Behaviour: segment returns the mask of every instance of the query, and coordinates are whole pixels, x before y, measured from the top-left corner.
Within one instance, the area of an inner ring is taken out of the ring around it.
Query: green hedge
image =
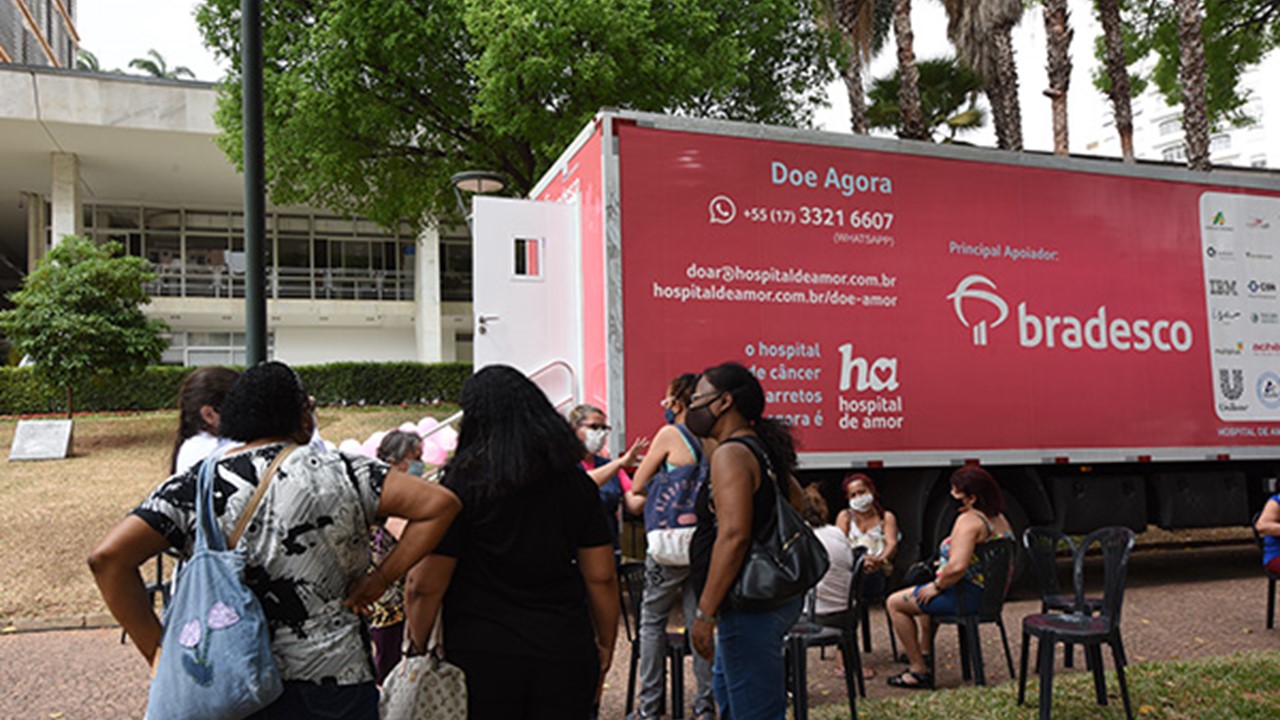
[[[463,382],[473,373],[469,363],[448,363],[428,364],[408,362],[383,363],[361,362],[344,362],[296,368],[310,392],[321,405],[388,405],[440,401],[457,402]],[[91,382],[72,398],[76,411],[152,410],[176,407],[178,389],[193,367],[153,366],[145,369],[140,376],[112,380],[102,379]],[[65,395],[38,382],[29,368],[0,367],[0,415],[65,413]]]

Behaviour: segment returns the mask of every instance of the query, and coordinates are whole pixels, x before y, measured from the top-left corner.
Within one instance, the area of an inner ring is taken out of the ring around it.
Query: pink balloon
[[[447,459],[448,455],[448,451],[435,443],[431,437],[423,441],[422,450],[422,461],[428,465],[437,466],[443,465]]]
[[[397,429],[403,432],[413,433],[418,434],[418,426],[411,422],[406,421],[399,426]]]
[[[419,421],[416,426],[416,431],[420,436],[425,434],[434,428],[439,425],[439,421],[434,417],[426,416]]]
[[[384,431],[379,431],[374,433],[362,443],[362,453],[369,457],[376,457],[378,448],[382,440],[387,433]]]
[[[456,449],[458,438],[458,432],[452,427],[448,427],[439,431],[429,439],[448,451],[452,451]]]
[[[342,441],[338,447],[338,451],[349,454],[363,454],[362,446],[359,442],[351,438],[349,438]]]

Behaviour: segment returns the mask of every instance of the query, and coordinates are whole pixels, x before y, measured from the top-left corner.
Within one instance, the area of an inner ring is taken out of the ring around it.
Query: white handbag
[[[441,659],[436,648],[424,655],[403,657],[385,678],[381,691],[379,714],[380,720],[465,720],[467,716],[467,693],[464,672],[459,668]]]

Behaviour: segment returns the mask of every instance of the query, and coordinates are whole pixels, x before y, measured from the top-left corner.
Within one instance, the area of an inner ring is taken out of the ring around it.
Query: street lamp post
[[[495,172],[482,170],[470,170],[454,174],[451,178],[455,196],[459,209],[466,221],[469,233],[474,243],[473,211],[471,203],[467,202],[466,196],[470,196],[500,192],[506,185],[505,177]]]

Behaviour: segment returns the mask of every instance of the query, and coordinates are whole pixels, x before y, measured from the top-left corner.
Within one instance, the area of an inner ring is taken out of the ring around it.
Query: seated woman
[[[849,596],[854,560],[853,551],[844,534],[834,525],[829,522],[829,508],[816,485],[809,485],[804,491],[801,515],[814,531],[826,550],[830,561],[830,567],[815,588],[815,615],[820,624],[846,631],[853,631],[853,621],[849,609]]]
[[[836,519],[836,526],[846,535],[851,546],[866,548],[867,552],[864,567],[863,593],[865,598],[877,600],[884,596],[888,576],[892,571],[892,561],[897,552],[899,532],[895,515],[884,508],[875,484],[870,477],[862,473],[851,473],[842,481],[849,508],[840,511]]]
[[[1263,538],[1263,565],[1271,574],[1280,575],[1280,494],[1275,494],[1267,500],[1255,526],[1256,530]]]
[[[318,449],[306,444],[312,433],[312,402],[294,370],[279,362],[268,362],[247,369],[221,404],[221,434],[239,443],[217,461],[214,511],[222,531],[229,536],[270,464],[280,453],[293,450],[279,466],[236,548],[245,555],[245,584],[259,597],[270,628],[272,652],[284,685],[284,695],[253,718],[356,718],[374,720],[378,717],[378,694],[362,621],[352,610],[361,612],[441,540],[461,505],[454,493],[367,458]],[[149,664],[157,653],[162,629],[137,570],[141,563],[170,546],[190,556],[195,534],[195,491],[200,466],[166,480],[100,542],[89,562],[107,606]],[[370,572],[370,526],[389,514],[409,520],[396,547]]]
[[[957,469],[951,477],[951,502],[957,513],[950,536],[941,543],[939,555],[942,563],[934,580],[915,587],[905,588],[889,596],[888,606],[895,631],[909,660],[909,669],[888,679],[888,685],[907,688],[931,688],[934,683],[925,655],[932,652],[933,632],[930,615],[954,615],[961,595],[967,608],[975,608],[980,603],[984,584],[994,579],[983,578],[975,564],[975,549],[981,544],[997,538],[1013,538],[1012,528],[1003,514],[1004,502],[999,486],[988,472],[974,463]]]

